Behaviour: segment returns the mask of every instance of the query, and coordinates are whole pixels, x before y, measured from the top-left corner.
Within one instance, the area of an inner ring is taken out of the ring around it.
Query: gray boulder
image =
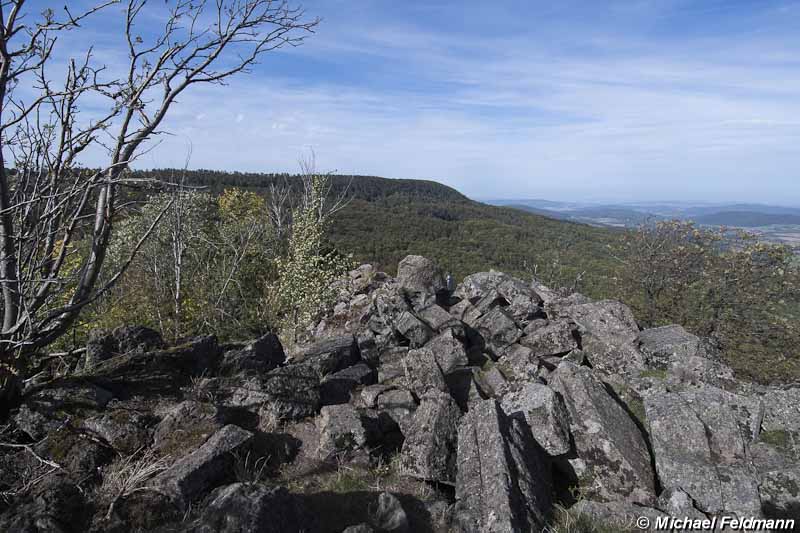
[[[298,419],[315,415],[320,407],[320,379],[317,366],[303,364],[290,364],[271,371],[261,376],[248,378],[239,386],[234,388],[227,403],[233,407],[256,408],[266,403],[272,404],[280,419]]]
[[[529,326],[525,330],[525,336],[520,339],[520,344],[531,349],[535,357],[563,354],[578,348],[575,328],[569,321],[563,320],[557,320],[551,322],[544,326],[532,328]]]
[[[433,304],[417,310],[416,311],[417,317],[430,327],[433,331],[441,331],[448,328],[455,328],[463,330],[463,324],[451,314],[439,305]]]
[[[502,354],[498,363],[507,378],[512,381],[519,381],[523,382],[535,380],[539,374],[539,362],[531,348],[518,344],[512,344],[505,349]]]
[[[697,509],[693,500],[690,495],[681,489],[673,487],[665,490],[659,495],[656,505],[658,509],[673,517],[684,517],[701,520],[707,517]]]
[[[88,430],[108,443],[115,451],[127,455],[132,454],[141,448],[150,444],[153,434],[153,426],[157,423],[157,418],[143,411],[121,408],[116,408],[85,419],[82,423],[82,427]]]
[[[153,432],[153,447],[164,455],[169,455],[174,461],[198,448],[225,425],[223,418],[217,408],[211,404],[192,401],[186,401],[178,404],[168,410]]]
[[[355,408],[349,404],[324,406],[315,422],[319,435],[319,442],[317,454],[320,459],[324,460],[361,449],[367,444],[367,432],[362,423],[361,416]]]
[[[326,376],[322,381],[320,389],[320,396],[322,405],[331,405],[345,403],[349,402],[351,398],[351,392],[359,386],[373,384],[377,378],[377,373],[365,363],[360,363]]]
[[[409,435],[414,412],[416,411],[417,405],[412,395],[409,391],[401,389],[394,389],[381,393],[376,400],[376,408],[379,412],[384,413],[393,421],[397,424],[404,435]]]
[[[636,342],[639,332],[635,319],[630,309],[620,302],[609,300],[567,306],[559,310],[560,314],[573,320],[578,325],[582,349],[594,368],[608,379],[619,380],[638,376],[646,367],[645,356],[637,349]]]
[[[404,473],[420,479],[431,481],[455,482],[458,427],[461,411],[451,397],[445,393],[433,393],[424,397],[415,413],[402,447],[401,456],[401,463]]]
[[[381,351],[378,360],[378,382],[382,384],[392,385],[397,384],[401,384],[405,385],[405,369],[404,360],[409,351],[409,347],[390,347]]]
[[[474,407],[463,419],[459,429],[458,441],[455,521],[459,532],[481,532],[540,531],[544,528],[551,506],[551,483],[545,454],[530,437],[530,431],[521,427],[520,422],[506,417],[495,400],[487,400]]]
[[[439,267],[432,261],[422,256],[410,255],[400,261],[397,273],[397,282],[399,287],[416,308],[420,308],[436,302],[436,295],[446,291],[446,284],[443,273]]]
[[[410,532],[409,520],[406,513],[397,497],[387,492],[384,492],[379,495],[375,508],[371,510],[371,519],[376,528],[380,531],[388,533],[406,533]]]
[[[431,391],[447,392],[448,388],[443,374],[437,362],[434,354],[432,350],[426,346],[418,349],[412,349],[403,360],[407,386],[416,393],[419,398]]]
[[[211,495],[209,504],[204,510],[195,531],[202,533],[271,533],[298,532],[302,530],[302,517],[298,511],[296,501],[285,487],[267,487],[253,483],[235,483],[216,489]]]
[[[220,362],[220,371],[224,373],[234,373],[242,371],[261,372],[267,372],[285,363],[286,355],[278,338],[275,334],[270,333],[250,342],[240,349],[230,350],[224,353]]]
[[[466,351],[462,340],[458,337],[453,329],[447,329],[428,342],[426,348],[432,352],[439,367],[444,374],[448,374],[456,369],[467,366],[469,363]]]
[[[513,318],[502,308],[496,307],[481,317],[475,322],[474,327],[483,338],[486,344],[486,348],[496,356],[500,356],[505,348],[519,340],[522,335],[522,331],[517,326]]]
[[[341,370],[359,362],[360,355],[356,338],[352,335],[343,335],[324,339],[297,348],[297,353],[292,358],[292,362],[296,364],[301,363],[305,366],[312,369],[321,377]]]
[[[549,385],[563,397],[570,416],[570,431],[574,440],[576,457],[568,460],[581,489],[589,498],[601,501],[622,501],[650,506],[655,500],[654,475],[648,450],[642,434],[634,421],[625,410],[609,393],[601,381],[589,369],[564,360],[550,377]]]
[[[420,320],[410,312],[405,311],[400,314],[395,323],[395,327],[399,335],[408,340],[412,347],[421,347],[433,336],[433,332],[430,327]]]
[[[507,393],[501,400],[501,406],[505,414],[510,417],[518,417],[524,420],[529,428],[534,439],[550,456],[559,456],[567,453],[571,450],[569,427],[569,415],[563,400],[556,392],[544,385],[530,382],[517,391]]]
[[[716,514],[728,512],[758,516],[761,512],[758,485],[749,467],[744,464],[739,454],[746,450],[740,435],[729,442],[725,442],[726,434],[729,438],[735,424],[728,415],[722,415],[720,406],[691,403],[678,393],[663,392],[647,396],[644,403],[659,480],[665,489],[682,489],[694,500],[701,511]]]
[[[795,519],[800,525],[800,469],[796,464],[786,469],[763,473],[760,478],[759,492],[764,513],[767,518],[784,519]]]
[[[525,282],[501,272],[492,271],[488,272],[478,273],[466,277],[456,290],[454,295],[465,300],[477,301],[494,291],[505,300],[508,312],[516,320],[521,322],[526,321],[538,315],[541,311],[542,298]]]
[[[69,423],[75,417],[89,417],[100,413],[113,398],[113,394],[107,390],[88,381],[80,379],[65,378],[55,380],[46,384],[34,387],[26,392],[17,413],[12,417],[17,427],[26,433],[34,440],[39,440],[43,438],[49,433]]]
[[[691,334],[679,325],[672,325],[644,330],[640,332],[636,341],[639,345],[640,350],[645,354],[648,366],[655,368],[666,369],[672,361],[686,358],[703,354],[702,344],[699,338]]]
[[[100,332],[93,334],[87,344],[83,367],[85,371],[116,355],[130,353],[141,353],[158,350],[164,347],[164,342],[160,334],[156,331],[143,326],[120,326],[108,334]]]
[[[198,449],[184,457],[154,479],[153,485],[160,492],[166,495],[180,507],[184,508],[193,500],[225,480],[229,475],[234,452],[243,452],[252,442],[254,435],[250,432],[233,425],[227,425],[218,431]]]

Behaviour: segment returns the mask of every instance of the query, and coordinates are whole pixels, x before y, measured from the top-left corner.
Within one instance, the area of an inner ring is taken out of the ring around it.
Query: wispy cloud
[[[796,172],[800,165],[800,101],[800,59],[794,52],[799,42],[791,23],[800,13],[797,2],[749,3],[668,1],[535,3],[523,8],[515,3],[492,3],[494,10],[466,3],[434,2],[407,6],[392,2],[348,2],[329,0],[308,4],[308,11],[325,17],[319,32],[301,48],[274,53],[252,76],[236,80],[229,88],[204,88],[185,95],[166,124],[171,134],[139,163],[148,166],[182,165],[186,144],[194,145],[192,166],[242,170],[293,170],[299,154],[313,145],[322,166],[344,172],[439,179],[475,196],[513,196],[741,199],[800,203]],[[113,31],[101,25],[90,28],[94,34]]]

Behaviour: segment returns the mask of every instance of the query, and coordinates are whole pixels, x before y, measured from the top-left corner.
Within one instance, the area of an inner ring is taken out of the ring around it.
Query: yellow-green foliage
[[[324,211],[326,176],[313,176],[309,193],[303,205],[294,211],[292,231],[286,256],[277,259],[278,280],[271,288],[280,308],[286,312],[286,324],[296,332],[310,324],[331,302],[335,296],[332,283],[354,265],[352,260],[340,254],[334,249],[326,248],[325,233],[328,219]]]

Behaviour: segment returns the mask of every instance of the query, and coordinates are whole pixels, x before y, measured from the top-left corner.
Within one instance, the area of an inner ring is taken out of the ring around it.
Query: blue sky
[[[170,115],[161,142],[137,163],[145,167],[182,166],[189,141],[193,146],[191,167],[252,171],[295,171],[298,158],[313,147],[321,170],[442,181],[473,197],[517,197],[603,201],[622,200],[753,201],[800,205],[800,2],[775,0],[485,1],[314,0],[303,3],[309,14],[324,20],[303,47],[269,53],[251,75],[237,78],[227,87],[204,87],[186,94]],[[101,58],[113,64],[124,51],[119,45],[120,9],[113,8],[70,35],[64,55],[94,43]],[[59,2],[33,1],[35,8]]]

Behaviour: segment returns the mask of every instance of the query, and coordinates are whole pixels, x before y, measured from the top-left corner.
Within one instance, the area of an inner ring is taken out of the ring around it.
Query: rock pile
[[[732,372],[704,342],[677,325],[640,331],[630,309],[616,301],[592,301],[579,294],[562,296],[537,283],[528,283],[496,271],[470,275],[450,293],[439,268],[424,257],[406,256],[395,279],[364,264],[336,285],[340,296],[331,312],[313,328],[313,342],[285,350],[274,334],[240,345],[220,346],[212,336],[167,349],[154,331],[129,327],[92,340],[76,374],[30,385],[12,414],[0,450],[0,531],[395,531],[524,532],[545,530],[556,504],[576,507],[598,520],[643,516],[800,518],[800,389],[761,386],[736,380]],[[338,490],[310,490],[296,480],[335,468],[340,482],[351,468],[382,468],[389,462],[407,482],[426,489],[415,494],[384,490],[380,485]]]

